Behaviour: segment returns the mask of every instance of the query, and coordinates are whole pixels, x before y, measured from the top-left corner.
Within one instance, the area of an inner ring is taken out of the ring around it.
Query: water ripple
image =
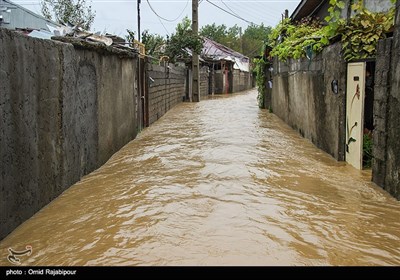
[[[320,151],[272,114],[257,108],[255,90],[248,93],[227,97],[218,97],[198,103],[184,103],[179,105],[115,154],[105,165],[83,179],[18,228],[0,243],[1,265],[6,265],[7,247],[18,249],[30,243],[35,251],[23,264],[28,265],[400,265],[400,204],[371,182],[369,172],[360,172]]]

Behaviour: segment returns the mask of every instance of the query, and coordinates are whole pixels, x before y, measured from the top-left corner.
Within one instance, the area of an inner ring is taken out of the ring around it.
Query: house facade
[[[0,27],[11,29],[33,29],[50,31],[48,26],[55,27],[62,26],[54,22],[47,19],[11,1],[7,0],[0,0]]]
[[[250,62],[249,58],[240,53],[233,50],[208,38],[204,38],[204,43],[201,55],[201,58],[205,61],[202,63],[208,65],[210,74],[210,81],[212,93],[231,93],[241,91],[252,88],[252,82],[250,68]]]

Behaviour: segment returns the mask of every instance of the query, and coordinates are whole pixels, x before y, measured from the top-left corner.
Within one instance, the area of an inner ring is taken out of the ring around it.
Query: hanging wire
[[[251,24],[258,26],[259,26],[259,25],[253,22],[247,20],[229,11],[228,11],[212,2],[208,0],[206,0],[208,3],[225,12],[226,13],[230,14],[231,15],[248,23]]]
[[[162,19],[169,22],[173,22],[177,20],[181,17],[188,5],[189,1],[190,0],[187,0],[186,4],[184,8],[180,14],[176,18],[171,20],[172,19],[167,19],[159,15],[151,5],[149,1],[150,0],[147,0],[147,2],[150,8],[155,15],[161,19]]]

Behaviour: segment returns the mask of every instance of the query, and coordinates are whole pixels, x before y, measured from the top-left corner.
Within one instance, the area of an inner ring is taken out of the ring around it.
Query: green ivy
[[[345,8],[345,4],[343,1],[339,0],[330,0],[329,2],[330,6],[328,9],[329,15],[324,18],[328,25],[326,25],[323,29],[323,34],[324,36],[322,40],[324,43],[328,45],[329,43],[330,38],[331,38],[337,35],[337,32],[340,27],[346,24],[346,21],[342,18],[341,17],[341,13],[344,8]]]
[[[289,58],[298,59],[307,55],[307,50],[311,49],[313,53],[319,53],[325,46],[329,45],[331,37],[341,36],[344,59],[347,61],[364,58],[374,57],[376,53],[377,42],[385,37],[394,24],[394,17],[395,11],[394,4],[389,13],[373,13],[367,10],[364,6],[363,0],[356,1],[351,7],[355,14],[348,22],[340,16],[345,7],[345,2],[341,0],[329,0],[330,6],[328,10],[329,14],[325,19],[328,24],[323,26],[318,19],[306,18],[300,22],[294,23],[289,19],[285,19],[278,24],[272,31],[269,37],[270,43],[273,48],[271,55],[276,56],[281,60],[285,61]],[[396,0],[391,0],[393,4]]]
[[[339,27],[338,33],[342,35],[341,39],[344,58],[347,61],[366,58],[370,58],[376,56],[376,49],[378,41],[386,37],[386,33],[388,33],[393,26],[394,22],[394,8],[392,8],[388,14],[380,13],[373,13],[364,8],[360,3],[353,5],[352,9],[358,12],[356,15],[350,19],[348,23]]]
[[[293,58],[297,59],[306,56],[306,49],[311,47],[314,53],[320,52],[326,44],[322,41],[323,37],[323,31],[321,23],[317,19],[305,18],[299,23],[295,24],[289,19],[283,20],[272,32],[269,39],[273,49],[271,53],[272,56],[277,56],[280,60],[285,61],[289,58]]]
[[[257,59],[256,57],[253,62],[255,66],[256,82],[257,87],[258,91],[258,97],[257,95],[258,104],[259,108],[265,108],[264,106],[265,102],[266,84],[266,70],[270,63],[264,60],[263,56],[262,58]]]

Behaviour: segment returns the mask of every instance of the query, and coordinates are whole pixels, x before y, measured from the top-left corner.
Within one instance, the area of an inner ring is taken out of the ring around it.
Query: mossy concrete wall
[[[337,43],[328,47],[320,54],[309,60],[307,58],[295,60],[291,59],[285,62],[274,60],[272,77],[273,83],[271,95],[271,107],[274,113],[300,133],[304,137],[312,141],[315,145],[333,156],[336,160],[344,160],[345,153],[344,149],[345,145],[345,101],[346,79],[346,63],[340,56],[341,45]],[[335,79],[338,83],[338,93],[332,91],[331,84]]]

